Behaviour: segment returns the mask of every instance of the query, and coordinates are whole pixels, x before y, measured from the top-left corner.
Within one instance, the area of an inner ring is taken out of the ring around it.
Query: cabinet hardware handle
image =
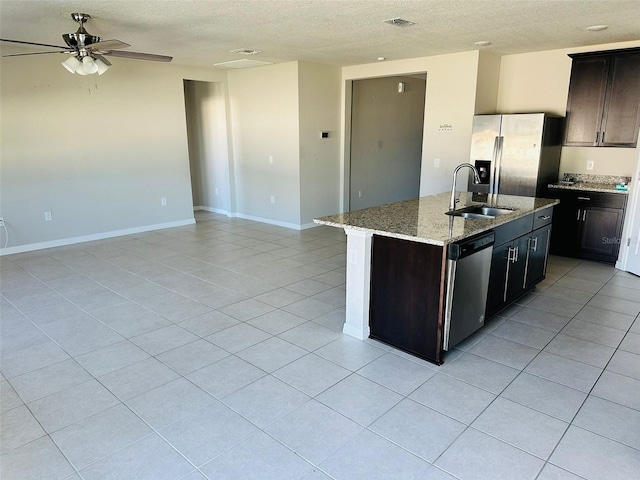
[[[532,247],[531,245],[531,250],[535,252],[537,251],[537,249],[538,237],[536,237],[531,239]]]
[[[538,219],[545,220],[547,220],[551,218],[551,216],[543,215],[541,216],[539,216]]]
[[[514,262],[515,264],[518,260],[519,247],[515,247],[515,255]]]
[[[583,211],[582,220],[584,223],[586,216],[586,211],[588,210],[584,209]]]
[[[517,260],[517,248],[511,247],[509,247],[508,252],[508,256],[507,261],[513,263],[515,263]]]
[[[579,221],[580,219],[580,215],[581,209],[578,209],[577,212],[577,216],[576,220]]]
[[[578,196],[577,199],[580,200],[586,201],[590,201],[590,197],[586,197]]]

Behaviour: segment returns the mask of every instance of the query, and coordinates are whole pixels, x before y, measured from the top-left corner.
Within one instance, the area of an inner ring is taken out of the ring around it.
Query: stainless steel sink
[[[492,219],[499,216],[511,213],[515,210],[502,208],[498,208],[486,206],[472,206],[461,209],[446,212],[447,215],[459,216],[464,218],[475,219]]]
[[[508,209],[491,207],[486,207],[486,206],[480,208],[480,212],[481,214],[495,217],[511,213],[515,210]]]

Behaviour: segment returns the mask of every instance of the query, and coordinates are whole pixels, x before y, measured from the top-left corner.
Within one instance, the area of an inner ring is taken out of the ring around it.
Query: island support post
[[[350,228],[344,228],[347,238],[346,292],[346,317],[342,332],[361,340],[368,338],[370,334],[369,320],[371,273],[372,233]]]

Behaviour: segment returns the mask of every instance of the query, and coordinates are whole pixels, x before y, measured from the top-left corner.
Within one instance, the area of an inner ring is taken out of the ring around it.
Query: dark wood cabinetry
[[[388,237],[375,235],[373,239],[372,264],[371,269],[370,336],[436,363],[441,363],[442,294],[444,286],[444,248],[437,246]]]
[[[565,146],[583,146],[636,147],[640,125],[640,48],[622,50],[576,54],[570,55],[573,59],[567,108],[567,117]]]
[[[548,253],[548,248],[553,211],[551,207],[495,229],[496,243],[493,252],[486,311],[487,319],[521,296],[545,278]]]
[[[546,269],[551,233],[551,223],[544,227],[534,230],[529,238],[528,251],[529,259],[525,282],[525,289],[528,290],[544,279],[546,275]]]
[[[621,239],[626,201],[626,194],[564,190],[550,190],[549,196],[560,199],[561,203],[555,208],[553,223],[553,232],[551,238],[551,253],[559,255],[615,263],[618,256]]]

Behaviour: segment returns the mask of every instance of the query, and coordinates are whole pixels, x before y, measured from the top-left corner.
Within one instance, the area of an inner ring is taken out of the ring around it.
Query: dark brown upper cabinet
[[[640,48],[610,51],[574,54],[568,55],[573,59],[567,108],[567,117],[565,146],[599,146],[636,148],[640,126]]]

